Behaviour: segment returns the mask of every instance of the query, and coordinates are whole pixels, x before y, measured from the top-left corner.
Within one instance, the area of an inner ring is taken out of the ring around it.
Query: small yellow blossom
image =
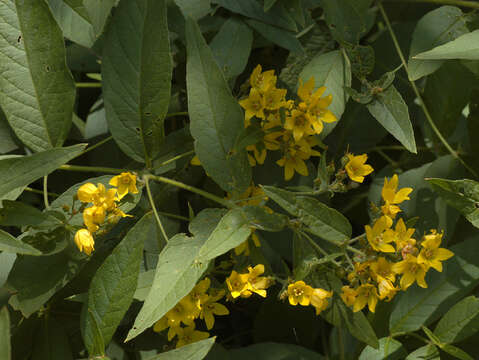
[[[124,172],[119,175],[113,177],[109,182],[109,184],[117,188],[118,196],[120,200],[129,193],[136,194],[139,192],[136,186],[136,175],[129,172]]]
[[[322,311],[326,309],[328,305],[328,301],[327,299],[332,297],[333,293],[332,291],[327,291],[323,289],[319,288],[315,288],[312,292],[310,299],[310,301],[311,305],[315,307],[316,313],[316,315],[319,315]]]
[[[95,196],[98,192],[98,189],[94,184],[90,183],[86,183],[82,185],[81,185],[77,192],[77,196],[80,201],[83,202],[87,203],[89,202],[93,202],[95,198]]]
[[[315,97],[312,101],[308,107],[308,112],[317,118],[321,122],[331,123],[337,121],[336,116],[329,110],[327,108],[332,102],[332,97],[333,96],[329,95],[323,98]]]
[[[76,232],[74,237],[74,241],[80,251],[86,253],[87,255],[91,255],[92,251],[94,251],[94,240],[92,235],[90,231],[86,229],[81,229]]]
[[[229,314],[229,310],[223,305],[217,302],[219,300],[224,296],[224,289],[219,292],[214,296],[209,296],[207,300],[201,305],[200,319],[204,319],[208,330],[210,330],[213,328],[215,319],[214,320],[214,315],[218,315],[220,316]]]
[[[379,298],[376,287],[372,284],[364,284],[360,286],[356,289],[357,295],[354,301],[353,308],[353,312],[357,312],[363,309],[367,304],[370,311],[374,313]]]
[[[251,88],[250,92],[249,97],[239,101],[240,106],[245,109],[245,117],[246,125],[249,126],[250,119],[254,116],[261,119],[265,119],[264,108],[265,110],[265,102],[263,97],[257,89]]]
[[[260,164],[260,165],[264,164],[265,158],[266,160],[267,151],[265,147],[264,146],[261,148],[260,144],[254,144],[246,146],[246,150],[249,152],[248,155],[248,159],[251,166],[256,166],[256,164]],[[250,152],[253,152],[253,155],[251,155]]]
[[[369,274],[368,269],[371,263],[370,261],[359,263],[361,262],[355,262],[354,265],[353,271],[350,272],[347,277],[349,282],[352,282],[358,278],[364,281],[368,280],[369,278]]]
[[[392,224],[392,220],[388,217],[382,216],[375,222],[372,228],[368,225],[365,226],[366,235],[369,243],[374,250],[380,252],[387,252],[385,253],[395,252],[394,247],[390,244],[394,239],[393,233],[389,231]]]
[[[441,262],[450,258],[455,255],[453,252],[445,248],[440,248],[440,246],[444,232],[439,233],[435,230],[431,230],[430,234],[424,236],[423,240],[421,244],[422,249],[418,256],[417,261],[420,264],[424,264],[427,268],[431,267],[440,272],[442,272],[443,267]]]
[[[427,288],[427,285],[425,281],[425,277],[427,269],[425,265],[418,263],[417,258],[412,255],[408,255],[405,259],[393,265],[392,270],[398,274],[402,274],[401,278],[400,283],[402,290],[406,290],[409,287],[416,281],[420,287]]]
[[[105,219],[106,214],[105,209],[101,206],[93,206],[86,208],[83,212],[83,220],[85,225],[88,229],[90,232],[94,232],[98,230],[99,229],[99,225],[103,223]]]
[[[274,70],[269,70],[262,73],[262,67],[258,64],[251,74],[250,79],[250,83],[251,87],[261,92],[266,92],[269,88],[277,86],[276,85],[277,78],[274,74]]]
[[[312,124],[313,120],[309,114],[305,112],[296,109],[292,111],[290,116],[286,117],[284,128],[292,131],[294,139],[297,142],[305,136],[308,135],[312,135],[316,133],[320,133],[322,129],[318,132],[312,128]]]
[[[277,110],[286,105],[285,100],[285,98],[287,91],[286,89],[279,89],[271,87],[271,88],[264,92],[264,105],[265,109],[270,110]]]
[[[356,156],[352,154],[348,153],[347,156],[349,160],[345,167],[348,175],[351,180],[359,183],[363,182],[365,177],[374,171],[374,170],[370,165],[366,164],[367,158],[367,154],[358,155]]]
[[[248,297],[252,294],[248,287],[248,274],[243,274],[237,273],[234,269],[229,277],[225,280],[232,297],[236,298],[240,296],[244,297]]]
[[[310,304],[313,291],[313,287],[306,285],[304,281],[298,281],[289,285],[287,290],[289,303],[294,306],[298,304],[303,306],[307,306]]]
[[[395,240],[397,247],[398,251],[400,251],[404,248],[410,246],[415,246],[416,242],[416,240],[411,237],[414,234],[415,230],[414,228],[407,228],[402,218],[400,218],[397,222],[395,228],[396,236]]]
[[[182,322],[185,325],[191,325],[194,323],[194,319],[199,316],[200,310],[195,302],[192,302],[190,299],[184,298],[178,302],[171,310],[167,312],[166,316],[168,320],[168,325],[171,327],[179,327]]]
[[[200,310],[201,310],[201,304],[205,303],[207,301],[208,297],[207,293],[206,292],[210,286],[211,282],[209,278],[205,278],[196,285],[185,298],[187,299],[193,304]]]
[[[195,329],[195,325],[194,324],[183,328],[179,328],[177,331],[178,341],[175,348],[179,348],[185,345],[187,345],[198,341],[203,340],[209,337],[209,333],[207,332],[199,331]]]
[[[391,281],[391,280],[384,278],[378,275],[376,279],[378,283],[379,295],[379,299],[383,300],[386,299],[386,301],[391,301],[399,290],[401,289],[396,287],[395,287]]]
[[[401,211],[397,204],[399,204],[406,200],[410,200],[409,195],[414,189],[408,187],[400,189],[398,192],[397,189],[399,182],[397,174],[394,174],[390,181],[385,177],[384,184],[382,190],[382,197],[385,203],[381,208],[383,214],[393,218],[395,217],[397,213]]]
[[[353,306],[356,300],[356,298],[358,294],[356,290],[348,286],[343,286],[342,289],[340,296],[344,303],[348,306]]]
[[[260,275],[264,273],[265,269],[263,264],[259,264],[254,267],[248,267],[248,276],[247,280],[248,284],[248,290],[261,296],[266,298],[267,293],[265,289],[269,287],[271,283],[267,277],[261,277]]]
[[[380,277],[388,280],[394,283],[395,281],[396,276],[395,274],[392,270],[392,266],[393,264],[383,257],[379,257],[378,259],[370,264],[370,269],[373,276],[373,279],[378,282],[378,277]]]

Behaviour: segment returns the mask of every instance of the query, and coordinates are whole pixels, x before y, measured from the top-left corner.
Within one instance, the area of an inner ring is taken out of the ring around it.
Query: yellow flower
[[[124,172],[119,175],[113,177],[109,182],[109,184],[117,188],[118,196],[120,200],[129,193],[136,194],[139,192],[136,186],[136,175],[129,172]]]
[[[382,197],[385,203],[381,208],[383,214],[394,218],[397,213],[401,211],[397,204],[399,204],[406,200],[410,200],[409,195],[414,189],[408,187],[400,189],[401,190],[397,191],[398,183],[399,183],[397,174],[394,174],[390,181],[385,177],[382,193]]]
[[[201,166],[201,163],[197,155],[196,155],[190,160],[190,164],[196,166]]]
[[[119,208],[115,207],[112,211],[113,212],[109,213],[107,219],[108,223],[112,224],[116,224],[121,218],[128,217],[132,217],[134,216],[125,213]]]
[[[92,251],[94,251],[94,240],[92,235],[89,230],[85,229],[81,229],[76,232],[74,237],[74,241],[78,248],[80,252],[83,252],[87,254],[87,255],[91,255]]]
[[[340,296],[345,304],[348,306],[353,306],[356,300],[356,298],[358,294],[356,290],[348,286],[343,286],[342,289]]]
[[[309,114],[305,112],[298,110],[294,109],[291,113],[291,115],[287,117],[285,121],[284,128],[292,131],[294,139],[297,142],[306,135],[312,135],[316,133],[320,133],[322,129],[318,132],[313,129],[311,125],[312,124],[312,120]]]
[[[363,309],[367,304],[370,311],[374,313],[379,297],[375,286],[371,284],[363,284],[356,289],[357,295],[354,301],[353,308],[353,312],[357,312]]]
[[[229,314],[229,310],[223,305],[217,302],[219,300],[224,296],[224,289],[215,296],[211,296],[202,304],[201,308],[200,318],[204,320],[209,331],[213,328],[215,319],[214,320],[214,315],[220,315],[220,316]]]
[[[93,202],[96,194],[97,194],[98,190],[98,188],[92,183],[85,183],[78,189],[77,194],[78,199],[82,202],[88,203],[89,202]]]
[[[358,155],[356,156],[349,153],[345,155],[347,155],[349,162],[345,166],[348,175],[351,180],[360,183],[364,182],[364,177],[373,172],[374,170],[370,165],[366,164],[367,158],[367,154]]]
[[[168,325],[171,327],[179,327],[182,322],[185,325],[190,325],[194,324],[194,319],[199,316],[200,310],[195,303],[186,298],[181,299],[171,310],[167,312],[166,316],[168,320]]]
[[[231,295],[234,299],[240,296],[247,297],[251,296],[252,292],[248,288],[248,274],[243,274],[237,273],[234,269],[226,281],[227,285]]]
[[[315,307],[316,313],[316,315],[319,315],[321,311],[322,311],[327,308],[328,304],[328,300],[327,299],[332,297],[333,293],[332,291],[327,291],[323,289],[319,288],[315,288],[312,292],[310,300],[311,305]]]
[[[300,79],[297,93],[300,99],[305,102],[309,102],[310,101],[312,96],[313,96],[313,91],[315,86],[315,82],[314,77],[312,77],[305,83],[303,83],[302,79]],[[317,90],[316,95],[319,98],[326,89],[325,87],[322,87]]]
[[[394,236],[390,236],[394,233],[390,233],[389,229],[392,224],[392,220],[388,217],[382,216],[375,222],[372,228],[368,225],[365,226],[366,233],[367,239],[372,248],[376,251],[389,253],[390,252],[395,252],[394,247],[390,243],[394,240]]]
[[[415,246],[416,242],[416,240],[410,237],[414,234],[415,230],[414,228],[407,228],[402,218],[400,218],[397,222],[395,228],[396,236],[395,240],[397,247],[398,251],[400,251],[404,248],[408,246]]]
[[[431,267],[440,272],[442,272],[443,267],[441,262],[450,258],[455,255],[453,252],[447,249],[439,247],[442,241],[443,233],[438,233],[432,229],[430,234],[424,236],[422,243],[421,242],[422,249],[416,261],[420,264],[424,264],[427,268]]]
[[[271,88],[264,92],[264,105],[265,109],[270,110],[277,110],[280,108],[285,106],[285,98],[287,91],[286,89],[279,89],[271,87]]]
[[[203,340],[209,337],[209,334],[210,333],[196,330],[195,329],[194,323],[193,325],[185,327],[186,328],[180,328],[177,330],[178,340],[177,345],[176,343],[176,348],[179,348],[185,345],[187,345],[198,341]]]
[[[392,270],[396,273],[402,275],[400,282],[401,287],[404,291],[409,287],[416,281],[420,287],[427,288],[427,285],[425,281],[425,275],[427,270],[425,265],[418,263],[417,258],[412,255],[408,255],[405,259],[393,265]]]
[[[248,152],[253,152],[254,157],[252,155],[248,153],[248,159],[251,166],[256,166],[257,163],[261,165],[265,163],[264,162],[266,158],[267,152],[266,148],[262,147],[264,148],[259,149],[260,146],[258,144],[254,144],[252,145],[248,145],[246,148]]]
[[[332,102],[332,95],[327,96],[322,98],[316,97],[314,98],[308,108],[308,112],[314,116],[318,118],[318,120],[322,122],[331,123],[337,121],[336,116],[329,110],[327,108]]]
[[[370,261],[359,263],[361,262],[355,262],[353,271],[349,273],[347,277],[349,282],[353,282],[356,278],[359,278],[365,281],[369,279],[369,274],[368,269],[371,263]]]
[[[94,232],[98,230],[99,229],[99,225],[103,223],[105,219],[105,214],[106,216],[105,209],[101,206],[93,206],[86,208],[83,212],[83,220],[85,225],[88,229],[90,232]]]
[[[379,282],[378,278],[382,278],[390,281],[394,283],[395,281],[395,274],[392,270],[392,266],[393,264],[388,261],[383,257],[379,257],[376,261],[371,263],[370,265],[370,269],[374,279],[379,283]]]
[[[261,296],[265,298],[267,294],[266,289],[271,285],[270,280],[266,277],[259,276],[264,273],[265,269],[263,264],[259,264],[254,267],[248,267],[247,282],[248,290]]]
[[[393,299],[396,294],[400,289],[394,286],[392,282],[388,279],[384,278],[380,276],[377,276],[378,287],[379,291],[379,299],[389,301]]]
[[[201,305],[204,303],[208,300],[208,296],[206,292],[210,286],[211,282],[209,278],[205,278],[196,285],[190,292],[186,297],[187,299],[199,309],[201,309]]]
[[[239,101],[240,106],[245,109],[245,115],[246,127],[250,125],[250,119],[254,116],[261,119],[265,118],[264,110],[265,108],[265,101],[263,97],[257,89],[251,88],[248,98]]]
[[[251,74],[250,79],[250,83],[251,87],[258,91],[263,92],[267,91],[270,87],[275,87],[277,79],[274,74],[274,70],[270,70],[268,71],[262,72],[262,67],[258,64]]]
[[[307,285],[302,281],[298,281],[289,285],[287,290],[289,303],[294,306],[298,304],[303,306],[307,306],[310,304],[313,291],[313,289],[311,286]]]
[[[308,169],[304,160],[308,159],[312,156],[321,156],[319,152],[312,149],[312,144],[309,139],[303,138],[297,142],[292,141],[290,133],[283,136],[284,143],[283,154],[283,158],[275,162],[280,166],[284,167],[285,175],[285,180],[290,180],[293,176],[295,171],[304,176],[308,176]]]

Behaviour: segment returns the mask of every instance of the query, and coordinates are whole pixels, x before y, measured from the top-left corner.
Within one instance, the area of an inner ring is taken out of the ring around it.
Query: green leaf
[[[248,219],[250,226],[256,229],[272,232],[277,232],[282,230],[289,225],[289,218],[283,214],[277,213],[270,213],[265,207],[259,206],[252,206],[248,205],[241,207],[241,209],[244,217]]]
[[[256,20],[291,31],[298,31],[295,22],[281,4],[275,4],[266,14],[263,9],[259,1],[252,0],[244,0],[240,1],[234,0],[217,0],[216,2],[221,6],[231,11]]]
[[[0,229],[0,251],[10,253],[14,253],[26,255],[41,255],[42,253],[38,250],[31,246],[18,240],[8,233]]]
[[[63,36],[45,1],[29,0],[16,0],[13,4],[12,0],[0,0],[0,61],[2,68],[0,75],[0,105],[5,113],[8,121],[18,137],[23,143],[35,151],[47,150],[62,145],[70,129],[73,113],[73,108],[75,97],[75,85],[71,74],[66,65],[66,54]]]
[[[32,360],[51,360],[56,359],[69,360],[73,360],[72,350],[70,346],[67,334],[61,323],[60,323],[52,317],[49,317],[44,319],[40,328],[36,333],[32,351]]]
[[[164,135],[163,123],[169,104],[171,85],[172,69],[166,13],[166,0],[132,0],[130,1],[121,1],[105,34],[102,61],[103,94],[108,125],[113,137],[119,146],[125,153],[136,161],[149,163],[156,155]]]
[[[367,105],[369,111],[383,127],[411,152],[413,153],[417,153],[416,145],[412,125],[409,116],[408,108],[400,94],[395,88],[394,86],[390,86],[386,90],[379,94],[377,99]]]
[[[48,150],[28,156],[20,157],[5,158],[0,160],[0,172],[2,175],[2,181],[0,184],[0,199],[11,191],[23,186],[27,185],[36,180],[56,170],[59,166],[64,164],[80,154],[85,148],[85,144],[78,144],[73,146]]]
[[[428,285],[428,289],[423,289],[415,285],[411,286],[406,293],[402,293],[396,297],[395,306],[391,314],[389,325],[391,334],[414,331],[433,322],[450,308],[454,304],[479,283],[479,249],[477,249],[477,238],[470,238],[454,246],[450,249],[456,256],[444,262],[444,268],[442,273],[430,270],[425,278]]]
[[[264,0],[264,5],[263,10],[266,12],[270,10],[272,6],[276,3],[277,0]]]
[[[405,360],[440,360],[440,356],[439,352],[437,348],[434,344],[430,344],[421,347],[416,350],[408,355]]]
[[[337,243],[350,239],[352,229],[348,220],[340,213],[336,210],[329,207],[317,200],[312,198],[297,196],[290,192],[270,186],[263,186],[264,191],[269,198],[274,201],[293,216],[298,217],[300,221],[310,228],[311,232],[320,238]]]
[[[212,51],[214,57],[217,63],[222,70],[226,79],[234,78],[243,72],[247,64],[253,41],[253,33],[250,28],[240,21],[234,18],[230,18],[224,23],[209,45]]]
[[[413,59],[430,60],[461,59],[470,60],[479,60],[479,29],[474,31],[460,36],[454,40],[446,43],[446,44],[436,47],[429,51],[423,52],[414,56]]]
[[[315,89],[325,85],[326,89],[323,95],[332,95],[333,99],[329,108],[339,120],[344,112],[348,96],[344,87],[351,87],[351,69],[349,61],[344,57],[340,51],[336,50],[323,54],[319,54],[312,59],[303,69],[298,77],[304,82],[308,81],[313,76],[315,80]],[[326,124],[322,134],[323,137],[330,133],[337,123]]]
[[[100,1],[94,0],[83,0],[83,4],[84,8],[87,13],[94,30],[95,35],[95,39],[99,38],[103,32],[108,18],[113,7],[116,6],[119,0],[104,0]]]
[[[263,22],[251,19],[246,19],[246,23],[254,29],[266,39],[294,53],[303,53],[304,51],[301,44],[297,38],[291,33],[287,31],[271,25],[266,24]]]
[[[388,337],[379,339],[379,347],[378,349],[368,346],[364,349],[359,357],[359,360],[402,360],[407,356],[407,352],[400,342],[394,339]]]
[[[2,208],[0,208],[0,226],[14,226],[18,227],[27,226],[31,226],[51,229],[62,224],[62,222],[52,214],[54,213],[43,212],[36,208],[22,202],[3,200],[2,203]]]
[[[151,236],[152,231],[156,231],[156,222],[151,212],[142,217],[106,259],[96,273],[90,284],[88,295],[87,311],[92,313],[99,322],[98,327],[105,346],[110,342],[114,333],[132,302],[137,285],[138,276],[142,259],[144,243],[147,237]],[[94,352],[94,343],[95,333],[89,316],[86,316],[83,333],[84,342],[90,356],[102,354]]]
[[[451,180],[435,178],[427,178],[428,183],[432,185],[433,190],[436,192],[445,200],[447,204],[461,212],[475,227],[479,228],[479,183],[473,180],[463,179],[465,180]]]
[[[454,343],[459,342],[475,334],[479,331],[479,299],[473,295],[465,298],[451,308],[440,320],[435,328],[434,333],[443,343]]]
[[[12,151],[18,148],[18,146],[15,141],[12,129],[10,127],[3,113],[0,108],[0,140],[1,138],[0,147],[0,154],[4,154]]]
[[[457,359],[464,360],[473,360],[475,359],[461,349],[449,344],[448,344],[441,346],[441,350],[442,350],[453,356]]]
[[[175,0],[176,5],[180,8],[186,18],[189,16],[197,20],[203,17],[208,14],[211,10],[211,0]]]
[[[9,312],[7,306],[3,306],[0,310],[0,358],[6,360],[11,360],[10,327],[10,321]]]
[[[174,350],[169,351],[147,359],[148,360],[200,360],[204,359],[214,344],[216,337],[206,339],[193,343]]]
[[[197,260],[198,253],[205,242],[213,231],[225,212],[219,209],[205,209],[191,222],[189,230],[194,236],[193,238],[183,234],[178,234],[171,238],[166,246],[159,255],[155,276],[151,289],[134,323],[133,327],[129,332],[126,341],[130,340],[144,331],[162,317],[168,311],[175,306],[177,302],[189,293],[208,267],[208,263],[202,263]]]
[[[444,61],[436,60],[425,60],[413,59],[414,55],[430,50],[435,47],[441,45],[458,37],[468,32],[466,24],[466,18],[462,11],[458,8],[453,6],[443,6],[429,12],[420,19],[415,28],[412,39],[408,64],[408,72],[411,80],[417,80],[424,76],[431,74],[441,67]]]
[[[214,181],[226,191],[231,192],[235,190],[241,193],[249,186],[251,179],[251,171],[245,149],[235,149],[236,140],[244,126],[244,116],[236,99],[232,96],[224,77],[204,39],[198,26],[192,19],[187,19],[186,24],[187,54],[187,86],[189,115],[191,123],[190,127],[191,133],[195,140],[195,150],[204,168]]]
[[[372,5],[372,0],[321,0],[321,6],[323,7],[326,21],[334,38],[339,42],[347,42],[353,44],[357,44],[362,36],[366,34],[374,23],[375,16],[374,12],[370,12],[368,8]]]
[[[228,353],[229,357],[228,360],[242,360],[246,359],[251,360],[322,360],[325,358],[318,353],[297,345],[281,343],[272,343],[266,342],[252,345],[231,350]]]

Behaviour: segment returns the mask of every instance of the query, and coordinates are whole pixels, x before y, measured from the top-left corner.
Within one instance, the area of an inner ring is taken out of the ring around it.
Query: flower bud
[[[93,250],[94,252],[94,240],[92,234],[86,229],[81,229],[76,232],[76,233],[74,237],[74,241],[80,251],[85,253],[89,256]]]
[[[77,194],[78,198],[80,201],[88,203],[89,202],[93,202],[94,196],[97,192],[98,190],[96,186],[92,183],[88,183],[84,184],[78,189]]]

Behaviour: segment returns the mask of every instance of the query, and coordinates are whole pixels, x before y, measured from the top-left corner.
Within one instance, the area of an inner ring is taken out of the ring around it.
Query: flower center
[[[301,289],[295,288],[293,291],[295,297],[299,297],[303,295],[304,291]]]

